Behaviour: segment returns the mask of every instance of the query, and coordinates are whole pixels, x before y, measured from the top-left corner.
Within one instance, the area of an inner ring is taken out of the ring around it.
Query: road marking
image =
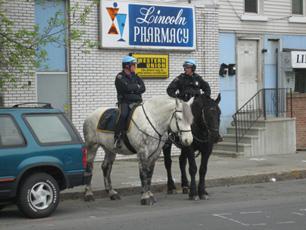
[[[219,214],[213,214],[213,216],[219,217],[225,219],[236,223],[244,226],[251,226],[248,224],[246,224],[237,220],[223,216]]]
[[[292,214],[303,216],[304,216],[304,214],[295,212],[292,212]]]
[[[276,224],[293,224],[297,222],[294,221],[288,221],[284,222],[276,222]]]
[[[240,214],[251,214],[262,213],[262,211],[254,211],[250,212],[240,212]]]
[[[267,224],[265,223],[261,223],[257,224],[253,224],[250,226],[265,226]]]

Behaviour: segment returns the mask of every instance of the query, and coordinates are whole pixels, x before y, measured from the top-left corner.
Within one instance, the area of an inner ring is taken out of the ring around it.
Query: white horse
[[[139,169],[142,188],[142,193],[141,204],[146,205],[152,205],[155,201],[151,188],[151,181],[155,164],[168,137],[168,130],[179,135],[181,144],[185,146],[192,144],[193,138],[191,131],[191,125],[193,121],[193,116],[190,108],[191,100],[187,103],[181,101],[167,96],[168,97],[159,97],[148,99],[134,110],[133,120],[130,129],[127,135],[131,145],[137,152],[137,156],[139,161]],[[92,173],[93,167],[93,163],[97,150],[101,146],[105,152],[105,157],[102,166],[104,177],[105,189],[112,200],[119,200],[120,196],[112,187],[110,175],[113,163],[117,154],[129,155],[133,154],[122,142],[123,146],[120,150],[114,150],[114,134],[110,133],[97,131],[97,124],[101,114],[108,108],[99,108],[91,113],[86,119],[83,126],[84,135],[87,152],[87,171]],[[85,201],[94,200],[90,182],[85,189]]]

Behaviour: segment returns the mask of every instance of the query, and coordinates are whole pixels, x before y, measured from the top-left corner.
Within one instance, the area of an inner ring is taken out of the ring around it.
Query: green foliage
[[[75,41],[81,42],[80,49],[85,53],[90,53],[90,50],[98,46],[98,42],[93,42],[87,39],[82,38],[86,33],[85,28],[87,17],[98,4],[99,0],[92,1],[91,4],[83,9],[80,9],[79,3],[67,9],[67,14],[72,16],[69,21],[68,19],[63,20],[58,17],[64,13],[60,10],[52,17],[48,21],[48,26],[43,28],[42,32],[39,24],[35,25],[32,30],[24,29],[16,29],[14,22],[10,20],[7,16],[9,12],[5,6],[11,0],[0,0],[0,83],[1,90],[5,90],[4,84],[5,85],[17,87],[21,77],[35,75],[36,68],[41,68],[48,69],[49,67],[43,64],[48,60],[48,54],[44,47],[50,43],[57,45],[57,47],[68,46]],[[34,7],[35,4],[45,5],[46,1],[40,0],[23,0]],[[62,34],[63,31],[68,31],[68,40]],[[82,25],[84,29],[79,29],[72,27],[75,25]],[[57,0],[52,0],[56,5]],[[21,86],[25,87],[26,85]]]

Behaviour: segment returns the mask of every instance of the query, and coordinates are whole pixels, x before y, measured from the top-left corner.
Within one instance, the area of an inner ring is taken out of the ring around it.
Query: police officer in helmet
[[[195,61],[191,59],[187,59],[183,64],[184,69],[184,73],[181,74],[172,81],[169,85],[167,89],[167,92],[170,97],[178,98],[186,102],[187,100],[188,102],[191,97],[196,97],[200,95],[202,90],[204,94],[210,97],[211,93],[210,87],[208,83],[199,75],[195,73],[196,67],[196,63]]]
[[[114,148],[119,149],[122,147],[120,135],[123,129],[126,122],[131,105],[135,103],[142,103],[142,95],[146,90],[145,85],[143,81],[140,76],[135,73],[136,66],[137,62],[135,58],[131,56],[126,56],[122,61],[122,72],[118,73],[115,80],[115,84],[117,92],[117,96],[119,109],[119,113],[118,118],[116,123],[114,141]]]

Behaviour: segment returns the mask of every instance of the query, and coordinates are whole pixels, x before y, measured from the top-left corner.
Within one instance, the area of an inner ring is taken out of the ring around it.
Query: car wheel
[[[5,206],[6,205],[0,205],[0,210],[2,210]]]
[[[39,218],[46,217],[50,215],[54,212],[58,205],[59,201],[60,190],[57,182],[53,177],[46,173],[36,173],[28,176],[23,180],[19,187],[18,192],[16,199],[17,207],[18,205],[19,210],[27,216],[33,218]]]

